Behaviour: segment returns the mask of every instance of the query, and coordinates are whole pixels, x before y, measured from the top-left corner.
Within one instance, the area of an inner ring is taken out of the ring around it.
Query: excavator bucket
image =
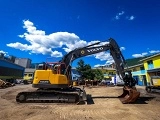
[[[118,97],[123,104],[126,104],[133,103],[139,98],[140,94],[141,93],[137,91],[136,88],[134,88],[124,87],[123,90],[123,94],[119,96]]]

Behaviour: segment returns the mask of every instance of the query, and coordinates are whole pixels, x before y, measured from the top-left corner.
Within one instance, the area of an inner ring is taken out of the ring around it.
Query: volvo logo
[[[100,48],[96,48],[87,50],[89,52],[94,52],[98,51],[103,50],[103,47],[98,47]]]
[[[86,52],[83,50],[82,49],[81,54],[84,54]]]

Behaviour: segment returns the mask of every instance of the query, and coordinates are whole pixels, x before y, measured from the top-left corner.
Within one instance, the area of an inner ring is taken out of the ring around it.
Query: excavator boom
[[[126,62],[117,43],[114,39],[110,38],[109,42],[105,42],[105,44],[101,42],[98,42],[84,47],[78,48],[74,50],[71,51],[65,55],[63,57],[58,63],[54,63],[53,67],[47,63],[43,64],[42,69],[40,70],[36,70],[34,76],[34,78],[32,86],[36,88],[38,88],[38,90],[31,92],[22,92],[17,95],[16,100],[17,102],[36,101],[45,101],[45,100],[65,102],[71,102],[78,103],[82,101],[86,101],[87,99],[86,93],[84,89],[82,89],[75,87],[70,86],[71,80],[72,80],[71,73],[71,68],[70,64],[76,59],[82,57],[94,54],[101,52],[104,52],[109,50],[111,55],[112,56],[116,66],[116,71],[117,73],[124,82],[123,94],[118,97],[121,99],[122,103],[131,103],[136,101],[140,94],[136,89],[135,86],[135,81],[132,77],[132,73],[128,70]],[[127,68],[126,70],[124,69]]]

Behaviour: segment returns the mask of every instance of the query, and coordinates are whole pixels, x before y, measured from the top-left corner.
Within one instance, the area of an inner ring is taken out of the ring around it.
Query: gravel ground
[[[16,86],[4,89],[0,89],[0,120],[55,120],[159,120],[160,118],[160,95],[156,93],[151,93],[149,94],[145,92],[144,87],[137,87],[137,89],[141,92],[141,96],[140,97],[135,104],[122,104],[120,100],[116,97],[122,93],[122,87],[91,87],[85,88],[86,92],[88,95],[88,101],[86,105],[74,105],[51,103],[19,103],[21,104],[16,103],[15,98],[18,92],[29,90],[33,90],[35,89],[30,86],[32,85],[16,85]]]

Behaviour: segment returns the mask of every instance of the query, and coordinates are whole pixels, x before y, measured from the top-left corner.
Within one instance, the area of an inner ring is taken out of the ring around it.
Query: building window
[[[148,67],[148,69],[153,69],[154,68],[153,63],[153,61],[151,60],[149,61],[147,61]]]
[[[153,64],[153,61],[151,60],[146,62],[149,64],[147,65],[152,64]]]
[[[141,68],[140,66],[140,70],[145,70],[144,66],[142,66]]]
[[[29,77],[32,77],[32,74],[29,74]]]
[[[24,74],[24,76],[27,76],[27,74]]]
[[[157,72],[157,76],[160,76],[160,72]]]
[[[113,75],[113,72],[109,72],[109,75]]]
[[[104,72],[104,74],[107,74],[107,72]]]

